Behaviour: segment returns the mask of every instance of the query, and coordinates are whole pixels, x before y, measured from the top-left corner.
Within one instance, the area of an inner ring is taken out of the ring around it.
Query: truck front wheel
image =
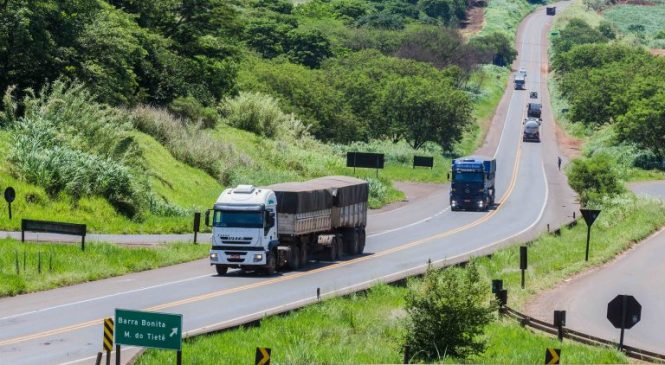
[[[274,275],[276,271],[277,264],[276,260],[276,256],[274,252],[268,252],[266,260],[267,260],[266,265],[264,270],[267,275]]]
[[[215,264],[216,271],[219,276],[223,276],[227,274],[228,270],[228,267],[224,265],[217,264],[216,266]]]

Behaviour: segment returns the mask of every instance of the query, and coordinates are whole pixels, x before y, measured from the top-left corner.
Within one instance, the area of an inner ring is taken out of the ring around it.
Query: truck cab
[[[523,130],[523,142],[540,142],[540,126],[541,124],[539,119],[533,118],[527,118],[524,123]]]
[[[540,119],[542,114],[542,104],[538,103],[533,103],[529,102],[527,106],[527,117],[536,118]]]
[[[514,78],[514,89],[517,90],[524,90],[526,85],[526,75],[525,73],[517,72]]]
[[[485,211],[495,203],[495,184],[496,160],[482,157],[465,157],[452,161],[451,170],[452,175],[451,177],[450,204],[453,211],[465,209]]]
[[[266,265],[270,258],[268,254],[278,243],[276,213],[276,205],[277,201],[274,191],[267,189],[262,189],[249,185],[240,185],[235,188],[231,188],[224,190],[215,203],[213,209],[206,214],[206,223],[212,226],[212,248],[210,252],[210,261],[225,273],[228,267],[237,267],[257,265]],[[212,221],[210,224],[210,216],[212,212]]]

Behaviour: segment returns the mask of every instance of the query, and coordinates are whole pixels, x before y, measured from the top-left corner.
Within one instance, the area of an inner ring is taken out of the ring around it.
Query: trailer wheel
[[[266,274],[269,275],[274,275],[276,271],[277,265],[275,253],[271,251],[267,255],[267,261],[266,265],[264,269]]]
[[[228,271],[228,267],[224,265],[217,264],[216,266],[215,264],[216,271],[219,276],[224,276],[226,275]]]
[[[300,268],[301,264],[300,250],[297,245],[293,245],[289,247],[291,248],[290,249],[288,261],[289,268],[293,270],[296,270]]]
[[[339,246],[338,241],[339,240],[335,238],[327,250],[327,258],[329,261],[333,261],[337,260],[339,254],[338,251]]]
[[[358,238],[358,250],[357,254],[363,254],[364,252],[366,241],[366,232],[364,227],[359,231]]]
[[[299,260],[300,258],[300,263],[301,267],[306,265],[308,262],[308,255],[307,244],[306,242],[302,242],[300,246],[300,255]]]

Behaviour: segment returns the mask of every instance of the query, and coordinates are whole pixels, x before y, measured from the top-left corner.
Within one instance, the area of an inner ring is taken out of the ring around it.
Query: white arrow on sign
[[[172,336],[177,335],[178,331],[178,330],[177,326],[176,328],[172,328],[172,332],[171,332],[169,337],[174,337]]]

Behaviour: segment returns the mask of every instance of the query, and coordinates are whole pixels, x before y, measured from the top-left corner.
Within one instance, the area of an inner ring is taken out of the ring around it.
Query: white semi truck
[[[280,268],[285,267],[296,269],[307,263],[310,258],[317,257],[332,261],[344,254],[356,255],[363,253],[365,245],[369,187],[367,181],[343,176],[330,176],[303,182],[291,182],[262,187],[242,185],[224,190],[217,200],[213,208],[206,212],[205,220],[207,225],[212,227],[212,247],[210,253],[210,264],[215,266],[219,275],[225,275],[229,268],[239,268],[245,271],[259,271],[270,275]]]

